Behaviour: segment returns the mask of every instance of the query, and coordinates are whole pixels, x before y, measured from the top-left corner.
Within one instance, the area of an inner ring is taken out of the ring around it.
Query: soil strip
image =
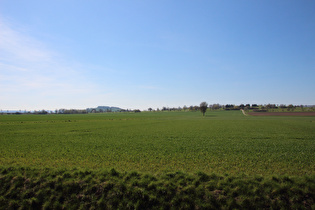
[[[255,116],[315,116],[315,112],[251,112],[247,113],[248,115]]]

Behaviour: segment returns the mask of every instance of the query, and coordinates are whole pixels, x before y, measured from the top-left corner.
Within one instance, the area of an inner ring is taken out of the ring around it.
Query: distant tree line
[[[266,104],[262,105],[254,104],[241,104],[237,105],[233,104],[227,104],[223,105],[217,103],[208,105],[206,102],[202,102],[199,106],[195,105],[186,106],[180,107],[176,107],[168,108],[170,107],[165,107],[154,109],[150,107],[148,111],[152,112],[161,111],[163,112],[168,111],[201,111],[204,115],[207,110],[227,110],[225,111],[234,110],[240,110],[242,109],[246,111],[261,112],[280,111],[284,112],[303,111],[301,112],[310,111],[315,111],[315,105],[306,106],[304,105],[295,105],[291,104],[287,105],[283,104]],[[56,109],[55,111],[45,110],[24,111],[20,110],[18,111],[0,110],[0,114],[10,114],[14,115],[27,114],[35,114],[39,115],[52,114],[86,114],[93,113],[116,112],[130,112],[135,113],[142,112],[138,109],[122,109],[115,107],[111,107],[107,108],[97,107],[98,108],[76,109]]]
[[[58,109],[60,110],[55,110],[55,113],[58,114],[86,114],[88,113],[86,109]]]
[[[300,111],[315,111],[315,105],[313,106],[296,105],[288,104],[290,105],[278,104],[263,104],[265,105],[259,104],[261,105],[255,104],[241,104],[237,105],[233,104],[226,104],[224,105],[216,103],[217,104],[212,104],[208,105],[207,110],[240,110],[242,109],[246,111],[263,112],[280,110],[283,111],[294,111],[297,109]],[[167,107],[157,108],[156,110],[152,108],[148,108],[148,111],[152,112],[159,111],[202,111],[201,108],[201,104],[200,106],[194,105],[188,106],[184,105],[183,107],[177,107],[179,108],[173,107],[171,108]]]

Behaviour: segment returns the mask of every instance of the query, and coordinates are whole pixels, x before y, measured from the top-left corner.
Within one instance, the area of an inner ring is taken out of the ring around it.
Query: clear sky
[[[202,102],[226,104],[254,103],[261,104],[273,103],[278,104],[315,104],[315,0],[240,0],[234,1],[222,0],[155,0],[128,1],[84,0],[24,1],[0,0],[0,109],[31,110],[69,108],[85,108],[105,105],[133,109],[141,109],[198,105]]]

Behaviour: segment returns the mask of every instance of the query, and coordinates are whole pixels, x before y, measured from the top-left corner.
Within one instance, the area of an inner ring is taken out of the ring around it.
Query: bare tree
[[[200,110],[202,113],[204,117],[205,115],[206,110],[207,112],[208,104],[206,102],[202,102],[200,105]]]

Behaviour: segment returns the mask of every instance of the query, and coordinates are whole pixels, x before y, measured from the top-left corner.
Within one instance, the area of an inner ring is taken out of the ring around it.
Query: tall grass
[[[81,170],[77,169],[67,170],[40,169],[5,167],[0,167],[0,209],[40,209],[96,209],[215,209],[297,209],[315,209],[315,176],[294,177],[282,176],[273,176],[269,177],[255,176],[251,177],[207,174],[201,172],[190,174],[179,172],[156,175],[134,172],[119,172],[113,169],[109,170]]]

